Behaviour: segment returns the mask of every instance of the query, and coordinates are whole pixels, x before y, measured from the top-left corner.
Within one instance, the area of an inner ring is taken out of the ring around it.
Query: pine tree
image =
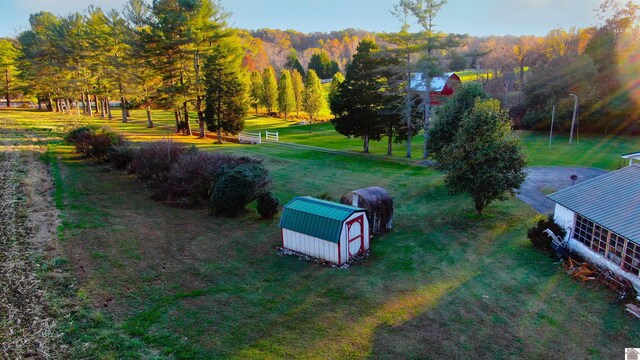
[[[383,90],[386,86],[386,80],[380,71],[380,59],[373,55],[378,48],[372,41],[364,40],[359,45],[351,63],[348,67],[345,79],[339,86],[336,96],[332,98],[331,109],[336,117],[332,122],[339,133],[348,136],[359,137],[363,139],[363,152],[369,153],[369,140],[380,140],[386,131],[386,119],[383,115],[386,111],[386,101]]]
[[[4,85],[3,90],[5,97],[7,107],[11,107],[10,95],[16,86],[14,79],[17,71],[16,67],[18,55],[18,52],[13,41],[6,39],[0,39],[0,70]]]
[[[247,95],[246,72],[242,66],[243,50],[232,40],[227,40],[214,47],[214,51],[207,57],[203,69],[206,89],[205,102],[206,106],[204,113],[206,123],[209,131],[217,131],[218,143],[222,142],[221,131],[236,134],[244,129],[244,118],[248,112],[249,100]]]
[[[310,69],[308,70],[305,84],[305,88],[303,92],[303,108],[309,115],[311,120],[318,116],[319,112],[326,106],[326,102],[323,91],[321,82],[314,70]]]
[[[331,84],[330,82],[329,96],[328,94],[329,99],[329,103],[333,102],[338,93],[338,88],[341,83],[344,82],[345,78],[343,74],[339,72],[334,75]]]
[[[261,103],[261,99],[263,98],[263,94],[264,92],[262,75],[257,71],[252,71],[250,74],[250,96],[251,104],[255,109],[256,116],[258,113],[258,109]]]
[[[299,111],[302,110],[303,96],[302,96],[304,89],[304,85],[303,78],[300,72],[296,70],[292,70],[292,85],[295,101],[295,105],[296,115],[299,115]]]
[[[278,83],[278,107],[280,112],[284,113],[284,117],[286,121],[289,113],[295,109],[296,104],[290,72],[287,70],[283,70]]]
[[[262,105],[266,107],[269,116],[271,116],[273,109],[277,104],[278,92],[278,88],[274,69],[271,67],[266,67],[263,73],[263,88]]]

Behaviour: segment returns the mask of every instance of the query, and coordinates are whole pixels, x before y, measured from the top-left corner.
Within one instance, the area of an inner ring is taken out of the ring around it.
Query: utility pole
[[[551,147],[553,130],[555,115],[555,110],[556,106],[554,105],[553,104],[552,113],[552,118],[550,130],[549,143],[549,150]]]
[[[573,117],[572,120],[570,134],[569,144],[572,145],[573,136],[576,119],[578,103],[578,99],[577,95],[573,94],[569,94],[569,96],[574,97],[575,100],[574,105]]]

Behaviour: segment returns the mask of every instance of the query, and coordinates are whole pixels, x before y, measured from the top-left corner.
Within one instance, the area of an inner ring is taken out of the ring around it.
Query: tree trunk
[[[392,144],[393,130],[393,126],[390,122],[388,132],[387,155],[392,155]]]
[[[148,124],[147,125],[148,128],[153,128],[154,126],[154,124],[152,120],[151,111],[150,105],[147,105],[146,112],[147,116],[147,120]]]
[[[256,103],[255,108],[255,114],[258,115],[258,106]]]
[[[128,118],[132,117],[131,116],[130,109],[130,105],[129,107],[128,101],[125,96],[125,101],[124,99],[125,105],[125,110]]]
[[[425,71],[426,84],[425,105],[425,110],[423,127],[424,131],[423,157],[425,160],[429,155],[427,147],[428,142],[429,138],[430,114],[431,110],[431,100],[430,91],[431,79]]]
[[[108,97],[109,96],[105,97],[105,103],[106,111],[108,115],[108,119],[111,120],[113,120],[113,115],[111,110],[110,101]]]
[[[88,114],[87,109],[85,97],[85,93],[83,92],[81,95],[81,101],[80,101],[82,104],[82,113],[83,115],[87,115]],[[80,104],[77,105],[80,106]]]
[[[365,153],[369,153],[369,135],[367,134],[365,134],[363,138],[363,152]]]
[[[198,138],[205,138],[205,120],[204,113],[202,110],[202,99],[200,95],[198,95],[196,99],[196,108],[198,119],[199,130],[199,134]]]
[[[122,121],[123,123],[127,123],[128,121],[126,107],[126,101],[124,97],[122,95],[121,98],[121,105],[122,117]]]
[[[187,101],[183,102],[184,130],[184,134],[190,136],[192,135],[192,133],[189,118],[188,110],[188,106]]]
[[[5,96],[6,98],[6,102],[7,108],[10,108],[11,106],[10,97],[9,84],[10,86],[9,75],[9,70],[7,69],[5,69],[5,88],[6,92]]]
[[[96,105],[97,109],[100,109],[100,115],[101,119],[105,119],[106,118],[104,102],[104,98],[101,98],[99,101],[96,97]]]
[[[181,129],[180,123],[181,121],[180,117],[180,113],[179,109],[175,109],[174,112],[176,124],[176,133],[179,133]]]
[[[218,144],[222,144],[221,129],[221,127],[218,127],[217,130],[217,142]]]
[[[87,106],[88,114],[90,117],[93,117],[93,112],[92,108],[91,99],[90,95],[87,92],[86,96],[87,102],[86,101]],[[97,108],[96,109],[97,111]]]
[[[409,50],[407,52],[407,84],[405,104],[405,120],[407,128],[407,144],[406,157],[410,159],[412,155],[411,152],[411,139],[412,141],[411,128],[412,123],[411,120],[412,114],[411,107],[412,103],[411,90],[411,65],[410,58],[411,54]]]

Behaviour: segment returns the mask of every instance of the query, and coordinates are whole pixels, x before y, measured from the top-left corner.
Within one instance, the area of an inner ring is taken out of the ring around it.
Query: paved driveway
[[[530,167],[526,169],[528,176],[518,192],[517,197],[533,207],[537,211],[544,214],[549,214],[553,212],[555,204],[545,196],[551,193],[563,189],[572,185],[571,175],[578,175],[575,184],[588,180],[606,173],[608,171],[594,168],[566,167]]]

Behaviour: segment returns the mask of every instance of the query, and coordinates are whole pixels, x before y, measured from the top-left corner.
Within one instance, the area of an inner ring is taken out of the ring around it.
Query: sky
[[[592,26],[596,24],[593,11],[603,0],[450,0],[442,8],[435,20],[435,30],[451,33],[469,34],[477,36],[498,35],[546,35],[551,29]],[[222,4],[232,14],[229,20],[230,25],[245,29],[271,28],[276,29],[292,29],[303,32],[323,32],[353,28],[379,32],[391,32],[399,30],[399,21],[389,12],[398,0],[222,0]],[[28,19],[30,14],[40,11],[48,11],[58,15],[66,15],[72,12],[84,12],[90,4],[106,9],[121,9],[127,0],[0,0],[0,37],[15,36],[20,32],[28,29]],[[419,30],[418,25],[411,27],[415,31]]]

